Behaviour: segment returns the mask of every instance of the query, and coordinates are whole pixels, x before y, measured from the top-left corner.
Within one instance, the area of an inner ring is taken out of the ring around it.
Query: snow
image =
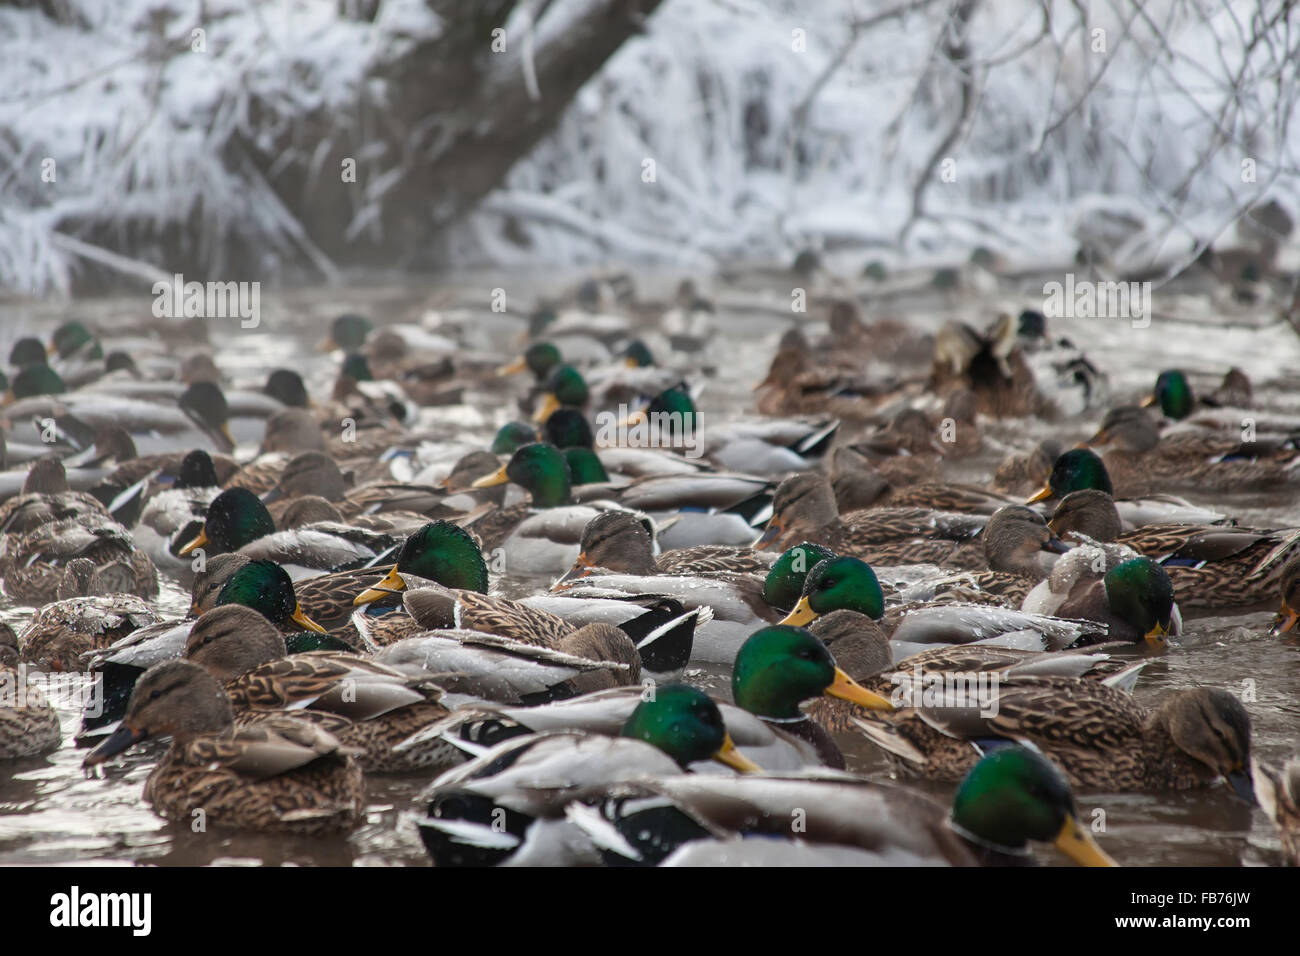
[[[821,247],[839,268],[858,270],[872,258],[958,261],[977,243],[1014,259],[1072,255],[1078,233],[1093,229],[1099,211],[1122,210],[1137,224],[1113,249],[1121,261],[1176,262],[1225,230],[1245,204],[1273,195],[1291,208],[1297,185],[1296,58],[1278,0],[1204,4],[1175,0],[1079,4],[1052,0],[1047,30],[1039,0],[1000,0],[980,4],[969,28],[978,100],[952,151],[956,178],[948,183],[925,165],[956,117],[960,75],[937,53],[949,4],[943,1],[865,29],[822,85],[819,81],[850,43],[853,22],[902,5],[899,0],[665,0],[641,34],[625,44],[570,105],[557,129],[511,171],[503,185],[446,238],[446,261],[453,266],[599,265],[634,261],[700,269],[733,262],[788,262],[801,247]],[[207,262],[219,273],[224,249],[241,243],[263,251],[268,267],[299,258],[310,244],[259,178],[222,157],[233,131],[251,132],[250,104],[261,105],[261,131],[315,106],[353,113],[358,97],[382,110],[384,84],[367,77],[376,66],[443,27],[421,0],[384,0],[374,24],[341,19],[336,4],[308,0],[67,0],[84,24],[53,25],[34,9],[0,8],[0,284],[25,293],[69,292],[82,259],[72,238],[87,220],[166,226],[191,222]],[[558,0],[516,11],[506,28],[522,34],[539,5],[546,9],[533,28],[537,51],[592,0]],[[926,177],[925,220],[903,234],[916,184]],[[373,205],[359,214],[351,232],[382,228]],[[505,216],[516,219],[531,241],[522,245],[505,236]],[[192,29],[202,26],[206,51],[191,52]],[[40,178],[45,159],[56,162],[56,182]],[[1256,182],[1242,181],[1244,160],[1256,163]],[[111,250],[147,259],[147,249]],[[1104,29],[1105,53],[1091,49]]]

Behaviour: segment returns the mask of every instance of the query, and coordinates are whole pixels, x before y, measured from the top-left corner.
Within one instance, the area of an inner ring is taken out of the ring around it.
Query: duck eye
[[[155,700],[159,699],[162,695],[161,689],[154,689],[149,695],[149,700]]]

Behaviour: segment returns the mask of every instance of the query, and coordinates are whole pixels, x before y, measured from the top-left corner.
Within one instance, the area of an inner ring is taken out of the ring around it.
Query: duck
[[[739,574],[766,574],[772,563],[771,556],[745,548],[710,546],[675,549],[655,555],[653,538],[645,523],[631,512],[607,511],[592,518],[583,531],[578,558],[570,570],[558,580],[553,588],[602,570],[649,577],[660,575],[692,575],[726,573]]]
[[[131,529],[132,538],[161,570],[186,582],[192,574],[191,562],[182,560],[173,552],[196,536],[212,501],[221,493],[220,483],[210,455],[202,449],[194,449],[185,455],[170,486],[146,496],[139,518]]]
[[[1158,589],[1144,590],[1148,578],[1137,574],[1117,575],[1114,596],[1103,613],[1094,611],[1102,620],[1056,617],[1029,611],[966,603],[905,603],[885,608],[882,588],[872,567],[861,559],[840,555],[821,561],[807,572],[798,602],[780,623],[786,626],[805,627],[831,611],[850,610],[881,623],[900,657],[939,644],[961,644],[991,642],[1034,650],[1060,650],[1100,644],[1108,640],[1107,621],[1118,615],[1133,623],[1121,631],[1117,628],[1116,640],[1138,642],[1159,623],[1167,633],[1172,627],[1172,595],[1168,605],[1163,604]],[[1159,575],[1158,568],[1151,568],[1151,575]]]
[[[310,525],[288,531],[278,531],[266,507],[258,497],[246,488],[232,487],[221,492],[209,504],[199,533],[179,548],[177,555],[184,556],[202,549],[206,557],[236,550],[253,558],[270,560],[293,569],[299,575],[365,565],[397,542],[392,536],[337,524]]]
[[[466,724],[464,737],[482,733],[489,737],[500,724],[509,736],[484,750],[479,756],[439,776],[421,796],[429,802],[426,817],[418,821],[421,837],[436,866],[491,865],[554,862],[557,851],[566,858],[575,853],[571,841],[581,832],[564,818],[567,803],[587,786],[647,775],[677,775],[709,761],[746,774],[759,768],[735,746],[718,705],[698,688],[667,683],[632,708],[619,732],[612,734],[562,730],[514,736],[508,720],[487,716],[483,722]],[[599,857],[590,846],[565,862],[599,863]],[[496,839],[484,840],[479,834],[496,833]],[[504,821],[505,831],[493,826],[493,821]]]
[[[1259,805],[1277,828],[1281,838],[1284,857],[1288,865],[1300,867],[1300,759],[1292,757],[1279,767],[1270,765],[1256,759],[1252,763],[1252,773],[1255,795]]]
[[[1131,494],[1157,488],[1191,488],[1203,491],[1248,491],[1274,489],[1295,480],[1296,447],[1293,438],[1258,436],[1247,442],[1212,430],[1184,427],[1160,433],[1156,424],[1142,408],[1122,405],[1107,412],[1099,430],[1084,444],[1104,450],[1103,460],[1121,488]]]
[[[754,546],[756,550],[790,546],[799,540],[810,540],[843,554],[861,557],[880,564],[929,563],[951,562],[960,567],[972,560],[981,565],[980,549],[970,544],[986,523],[984,516],[935,511],[925,508],[874,508],[840,515],[827,476],[817,472],[806,472],[784,479],[774,493],[771,518]]]
[[[11,536],[21,535],[35,530],[43,525],[62,520],[76,520],[81,521],[108,520],[112,517],[98,499],[84,492],[70,490],[66,469],[63,461],[51,454],[34,460],[22,482],[19,493],[0,504],[0,534]]]
[[[157,570],[147,554],[137,548],[128,531],[115,521],[92,514],[47,522],[22,535],[5,535],[0,541],[0,573],[5,594],[15,601],[38,606],[57,599],[61,587],[67,593],[67,568],[74,560],[83,559],[92,563],[96,571],[111,574],[119,590],[151,599],[160,593]]]
[[[895,483],[876,469],[870,458],[852,446],[841,446],[832,454],[831,481],[838,510],[844,513],[875,507],[921,507],[944,511],[990,515],[1000,507],[1018,502],[1012,497],[974,485],[941,481],[924,480]]]
[[[920,694],[912,695],[911,705],[890,713],[871,711],[853,717],[861,732],[902,771],[935,779],[959,779],[978,759],[981,752],[1003,740],[1035,744],[1061,768],[1074,787],[1115,792],[1200,789],[1225,780],[1237,795],[1254,802],[1250,773],[1250,718],[1240,700],[1223,689],[1202,687],[1171,691],[1151,711],[1138,704],[1129,694],[1098,681],[1046,676],[1003,678],[996,688],[996,714],[985,714],[975,707],[917,705]]]
[[[902,787],[850,778],[673,776],[610,784],[586,799],[581,809],[571,804],[565,811],[602,848],[602,861],[608,864],[676,866],[718,865],[1023,866],[1037,863],[1032,845],[1053,846],[1063,857],[1083,866],[1117,866],[1082,824],[1069,782],[1047,759],[1029,747],[1012,746],[985,756],[958,786],[949,809]],[[805,823],[797,837],[790,836],[790,819]],[[816,814],[801,814],[805,807],[818,807]]]
[[[356,753],[356,761],[364,772],[396,773],[445,768],[457,762],[455,749],[435,739],[425,746],[396,749],[396,745],[448,715],[441,689],[424,676],[411,675],[351,653],[324,650],[289,655],[283,635],[259,612],[237,604],[228,604],[203,614],[193,623],[186,641],[184,658],[199,665],[221,683],[241,726],[246,725],[245,718],[288,713],[320,725]]]
[[[29,682],[20,662],[18,639],[8,624],[0,622],[0,760],[10,760],[39,755],[57,749],[61,742],[61,731],[57,713],[35,684]]]
[[[162,818],[188,825],[196,823],[254,831],[309,836],[350,831],[362,820],[365,790],[362,772],[352,755],[335,737],[313,724],[286,715],[237,729],[230,701],[217,680],[193,662],[178,660],[159,664],[145,673],[136,685],[120,727],[86,756],[84,764],[93,768],[138,743],[151,738],[170,737],[172,742],[145,782],[144,798]]]
[[[135,595],[116,594],[108,596],[77,597],[48,603],[38,609],[22,630],[17,644],[22,662],[46,671],[81,671],[82,656],[92,651],[106,648],[140,629],[157,623],[162,619],[145,601]]]
[[[1300,555],[1294,555],[1285,562],[1279,576],[1279,586],[1282,597],[1281,607],[1275,619],[1271,633],[1290,633],[1300,620],[1300,592]]]
[[[1300,547],[1300,529],[1255,529],[1237,526],[1227,527],[1197,523],[1183,524],[1156,524],[1114,533],[1120,523],[1115,503],[1107,494],[1094,490],[1074,493],[1061,500],[1049,524],[1059,536],[1081,535],[1096,542],[1113,542],[1158,563],[1170,578],[1181,605],[1198,608],[1251,608],[1272,600],[1285,577],[1287,563]]]
[[[1053,506],[1071,492],[1087,490],[1103,491],[1113,499],[1126,531],[1152,524],[1217,524],[1227,520],[1223,514],[1193,505],[1175,496],[1162,494],[1136,498],[1115,498],[1115,489],[1103,460],[1090,448],[1072,448],[1059,455],[1054,462],[1047,480],[1039,490],[1025,501],[1026,505],[1047,502]]]

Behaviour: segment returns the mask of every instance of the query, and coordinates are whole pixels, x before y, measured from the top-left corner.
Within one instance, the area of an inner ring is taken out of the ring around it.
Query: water
[[[225,832],[198,833],[155,817],[142,800],[143,783],[163,744],[152,742],[90,777],[80,768],[84,752],[72,746],[81,711],[69,704],[60,707],[65,744],[51,755],[0,765],[0,864],[294,865],[426,865],[414,822],[422,812],[415,799],[426,777],[369,777],[366,821],[348,837],[294,839]],[[1089,357],[1109,374],[1114,394],[1127,397],[1150,385],[1158,368],[1173,367],[1219,375],[1232,363],[1245,369],[1255,382],[1256,402],[1281,415],[1300,412],[1295,374],[1300,342],[1289,326],[1271,321],[1265,309],[1224,312],[1202,298],[1156,291],[1156,320],[1144,330],[1116,320],[1062,320],[1052,330],[1086,345]],[[263,295],[263,322],[257,330],[241,331],[236,320],[212,321],[211,346],[224,372],[238,384],[259,387],[268,368],[288,364],[302,372],[314,394],[327,390],[334,374],[330,357],[314,350],[330,318],[348,308],[388,321],[417,322],[427,307],[474,302],[482,310],[501,276],[459,276],[454,286],[392,283]],[[1181,641],[1145,670],[1135,695],[1148,705],[1173,688],[1219,685],[1240,694],[1250,691],[1255,751],[1274,762],[1300,747],[1300,644],[1267,634],[1272,615],[1261,613],[1191,618]],[[1221,790],[1184,793],[1078,795],[1081,814],[1088,822],[1104,819],[1103,846],[1121,863],[1131,865],[1270,865],[1279,861],[1279,842],[1265,817]],[[701,412],[726,419],[752,406],[752,384],[764,375],[776,338],[789,322],[774,311],[756,309],[718,315],[722,335],[711,352],[687,361],[707,382]],[[72,315],[112,329],[147,319],[151,300],[141,297],[77,301],[71,305],[0,303],[0,348],[24,333],[47,336],[54,323]],[[927,294],[890,300],[870,315],[895,315],[929,330],[955,314],[982,325],[1002,303],[1034,304],[1041,283],[1027,285],[1025,299],[953,300]],[[988,425],[990,452],[949,474],[954,479],[985,480],[998,457],[998,446],[1051,435],[1072,443],[1092,433],[1100,412],[1061,423],[1006,421]],[[1300,497],[1289,492],[1275,496],[1185,497],[1257,525],[1300,526]],[[473,396],[473,408],[433,411],[429,417],[483,439],[515,411],[499,397]],[[520,327],[486,313],[470,327],[469,348],[509,350]],[[839,738],[852,769],[882,780],[888,773],[875,751],[859,738]],[[691,678],[725,699],[729,690],[725,672],[712,669],[694,672]],[[555,278],[510,277],[510,294],[526,300]],[[0,617],[20,631],[34,609],[13,606],[0,597]],[[163,613],[181,614],[188,601],[181,589],[168,585],[160,602]],[[789,301],[788,290],[773,286],[765,295],[776,310]],[[651,277],[652,291],[667,292],[669,277]],[[946,802],[950,787],[919,785]],[[531,581],[507,581],[511,593],[527,591]],[[1229,330],[1205,324],[1234,322]]]

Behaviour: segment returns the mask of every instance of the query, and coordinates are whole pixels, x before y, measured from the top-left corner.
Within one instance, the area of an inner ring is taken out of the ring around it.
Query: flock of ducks
[[[1295,487],[1300,460],[1291,423],[1252,411],[1259,432],[1244,442],[1235,424],[1253,398],[1239,370],[1202,398],[1180,370],[1161,371],[1146,403],[1109,408],[1099,429],[1073,447],[994,441],[999,421],[1060,414],[1046,379],[1094,392],[1098,375],[1083,355],[1051,340],[1041,314],[1004,315],[984,332],[956,322],[927,337],[889,319],[869,324],[853,301],[828,302],[825,338],[809,338],[812,321],[783,335],[744,420],[715,423],[698,409],[701,364],[726,345],[710,333],[713,306],[686,284],[669,313],[611,312],[589,282],[571,308],[541,307],[528,319],[517,359],[469,350],[460,342],[477,317],[381,327],[354,313],[337,317],[324,344],[337,378],[313,394],[297,370],[274,368],[261,387],[237,388],[205,350],[174,361],[155,345],[163,335],[207,336],[202,324],[98,334],[79,321],[13,344],[7,360],[0,501],[0,581],[10,603],[33,608],[18,633],[0,623],[0,681],[35,671],[91,673],[100,692],[75,738],[92,768],[140,744],[154,761],[143,797],[166,820],[283,833],[344,833],[362,822],[369,775],[420,774],[429,780],[417,828],[435,865],[1023,864],[1044,844],[1085,865],[1113,865],[1080,814],[1073,793],[1228,787],[1276,821],[1288,860],[1300,863],[1300,759],[1272,768],[1252,759],[1250,715],[1236,695],[1214,686],[1172,691],[1146,709],[1130,693],[1150,656],[1176,652],[1185,610],[1250,610],[1281,601],[1275,632],[1292,632],[1300,615],[1300,528],[1250,528],[1170,493]],[[56,711],[35,691],[0,702],[0,760],[27,758],[63,746]],[[879,750],[901,782],[867,782],[838,746],[849,737]],[[449,414],[469,404],[496,410],[495,434],[470,437]],[[943,479],[952,464],[977,462],[993,448],[1001,459],[984,485]],[[618,443],[599,437],[618,409],[651,440]],[[191,594],[182,619],[159,611],[161,580]],[[908,788],[916,777],[955,784],[946,806]],[[731,676],[726,698],[706,693],[708,669]],[[951,695],[961,684],[995,689],[991,701]]]

